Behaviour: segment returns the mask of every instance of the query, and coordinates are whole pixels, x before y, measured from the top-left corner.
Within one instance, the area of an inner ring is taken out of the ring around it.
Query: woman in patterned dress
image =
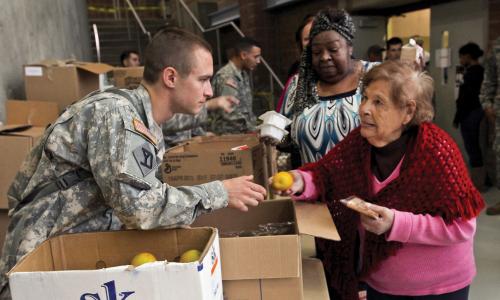
[[[358,109],[361,99],[361,78],[370,68],[376,64],[358,60],[352,58],[352,45],[355,29],[351,18],[346,11],[328,8],[321,11],[315,16],[310,35],[310,42],[303,53],[298,74],[292,79],[287,87],[284,103],[280,112],[293,120],[291,127],[291,135],[293,140],[300,148],[302,163],[315,162],[323,156],[349,133],[360,124]]]

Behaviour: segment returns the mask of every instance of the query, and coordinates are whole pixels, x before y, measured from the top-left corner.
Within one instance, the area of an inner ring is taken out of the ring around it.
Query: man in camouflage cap
[[[202,110],[197,115],[185,114],[176,114],[170,119],[162,125],[162,129],[166,148],[172,147],[195,136],[201,136],[210,135],[211,133],[204,130],[203,126],[206,126],[207,120],[207,112],[220,110],[227,113],[231,113],[233,110],[235,105],[239,105],[239,100],[229,94],[225,96],[221,96],[208,100]]]
[[[47,130],[40,142],[27,157],[8,192],[10,223],[0,263],[1,299],[11,299],[6,274],[22,257],[48,238],[63,233],[115,230],[123,228],[148,229],[189,224],[200,214],[227,206],[246,211],[249,205],[254,206],[265,198],[265,188],[252,182],[252,176],[244,176],[228,180],[211,182],[195,186],[174,188],[161,181],[158,168],[165,150],[160,125],[176,113],[197,114],[212,95],[210,80],[213,73],[213,64],[210,49],[207,43],[195,35],[178,29],[164,29],[156,35],[146,49],[144,79],[140,87],[134,90],[115,90],[92,94],[68,108]]]
[[[252,107],[253,99],[249,76],[249,72],[254,70],[261,61],[261,49],[255,41],[249,38],[241,38],[234,47],[234,52],[228,63],[217,72],[212,81],[215,96],[228,95],[232,95],[241,101],[231,113],[221,112],[210,114],[211,123],[207,129],[217,134],[233,134],[244,133],[256,130],[256,119]]]
[[[494,128],[493,149],[496,155],[496,175],[497,185],[500,189],[500,106],[500,37],[493,43],[491,51],[485,61],[484,66],[485,70],[484,77],[480,94],[480,100],[489,124],[494,124]],[[489,215],[496,215],[500,214],[500,201],[494,205],[489,207],[488,206],[486,213]]]

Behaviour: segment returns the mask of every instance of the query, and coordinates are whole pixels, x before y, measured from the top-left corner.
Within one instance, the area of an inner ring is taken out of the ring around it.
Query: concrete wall
[[[463,143],[459,130],[453,128],[452,123],[455,111],[455,66],[459,64],[458,53],[459,47],[470,41],[477,43],[484,50],[487,44],[488,24],[488,2],[485,0],[462,0],[460,1],[437,5],[431,7],[431,59],[430,72],[435,81],[436,99],[436,118],[435,122],[453,136],[461,148],[463,154]],[[435,50],[441,47],[441,33],[445,30],[449,30],[449,46],[452,52],[452,67],[448,69],[448,83],[442,83],[442,70],[435,67]]]
[[[21,0],[11,1],[3,0],[0,12],[0,71],[0,121],[5,120],[5,113],[4,104],[6,99],[25,99],[23,76],[23,64],[36,62],[48,58],[74,58],[80,60],[90,60],[91,55],[90,44],[90,35],[87,14],[86,0]]]

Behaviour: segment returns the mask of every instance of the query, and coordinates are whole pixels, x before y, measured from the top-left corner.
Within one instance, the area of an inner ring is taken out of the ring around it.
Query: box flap
[[[64,66],[74,61],[75,60],[67,59],[46,59],[36,63],[29,64],[26,66],[35,66],[54,67],[59,67]]]
[[[340,237],[337,230],[330,213],[326,204],[322,203],[310,203],[293,201],[297,220],[297,225],[299,233],[336,241],[340,241]]]
[[[55,102],[25,100],[6,100],[6,111],[7,115],[6,124],[26,124],[44,127],[56,120],[59,114],[58,104]]]
[[[32,125],[26,124],[11,124],[7,125],[0,125],[0,134],[9,134],[23,131],[32,127]]]
[[[101,63],[78,62],[73,63],[77,68],[96,74],[101,74],[106,73],[112,70],[114,68],[110,65]]]

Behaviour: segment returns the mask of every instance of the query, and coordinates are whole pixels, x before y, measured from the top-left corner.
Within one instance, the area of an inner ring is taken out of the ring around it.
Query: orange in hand
[[[281,171],[283,172],[279,172],[273,176],[272,182],[272,186],[275,190],[284,191],[290,188],[292,185],[294,181],[293,175],[289,172]]]

